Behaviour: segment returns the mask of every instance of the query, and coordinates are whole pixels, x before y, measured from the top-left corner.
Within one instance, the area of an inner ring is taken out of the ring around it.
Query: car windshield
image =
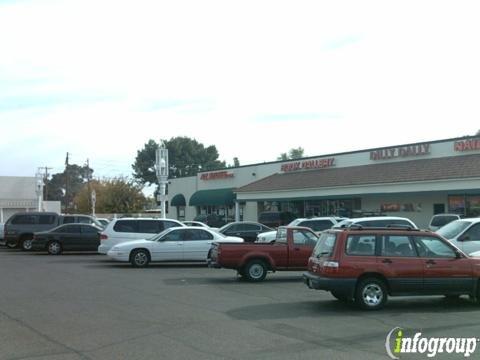
[[[436,231],[436,233],[448,239],[452,239],[459,235],[461,233],[469,226],[472,225],[470,221],[461,220],[457,220],[452,222],[451,222],[443,227]]]
[[[292,221],[287,225],[290,226],[295,226],[303,220],[301,219],[296,219]]]
[[[222,232],[232,224],[230,223],[228,224],[227,224],[223,226],[219,229],[219,232]]]
[[[168,228],[161,232],[152,236],[153,237],[148,238],[148,240],[153,241],[157,241],[161,238],[166,234],[170,232],[174,228]]]
[[[319,257],[332,255],[336,240],[336,234],[332,233],[322,233],[313,251],[313,252],[312,256]]]
[[[454,215],[438,215],[440,216],[435,216],[433,217],[431,222],[431,226],[441,227],[453,221],[458,219],[458,217]]]

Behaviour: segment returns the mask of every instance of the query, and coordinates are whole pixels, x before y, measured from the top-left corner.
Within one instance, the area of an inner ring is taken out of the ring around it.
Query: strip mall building
[[[169,190],[170,203],[168,217],[183,220],[191,220],[198,214],[216,213],[229,221],[238,220],[257,221],[259,212],[268,211],[290,211],[301,217],[336,215],[354,217],[370,214],[379,214],[408,217],[421,227],[426,227],[433,214],[446,212],[457,213],[467,216],[480,216],[480,137],[465,137],[459,138],[332,154],[287,161],[280,161],[242,166],[209,172],[203,172],[193,177],[171,179]]]

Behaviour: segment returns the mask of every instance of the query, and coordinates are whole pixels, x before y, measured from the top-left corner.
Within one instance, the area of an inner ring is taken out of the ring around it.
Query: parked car
[[[78,223],[93,224],[97,226],[102,227],[94,218],[88,215],[75,214],[73,215],[67,214],[63,215],[53,212],[19,212],[10,217],[5,224],[5,243],[8,248],[13,248],[20,247],[24,250],[27,251],[31,250],[33,236],[35,232],[40,232],[49,230],[62,224],[73,223]]]
[[[78,251],[96,251],[100,243],[100,234],[103,229],[95,225],[85,224],[65,224],[44,232],[39,232],[35,233],[32,242],[32,250],[45,250],[52,255],[58,255],[65,251],[73,250]]]
[[[289,212],[269,211],[259,213],[258,222],[264,225],[272,228],[276,228],[280,226],[287,225],[297,217],[293,213]]]
[[[334,229],[323,232],[308,262],[308,272],[303,274],[304,283],[311,289],[330,291],[335,298],[344,301],[354,300],[361,308],[369,310],[381,309],[385,304],[388,296],[444,295],[450,297],[454,297],[466,294],[478,299],[480,289],[477,285],[480,279],[480,259],[470,258],[447,240],[436,234],[429,231],[387,228],[383,229],[351,228],[349,229]]]
[[[213,244],[208,262],[210,267],[234,269],[243,277],[250,281],[257,282],[264,280],[268,271],[301,270],[306,268],[308,261],[313,249],[317,242],[318,237],[311,229],[303,227],[280,227],[277,233],[277,237],[275,243],[261,244],[256,243],[250,244],[246,243],[242,244]]]
[[[307,227],[311,229],[316,232],[319,232],[330,228],[338,222],[334,217],[317,217],[315,218],[299,218],[294,220],[287,225],[290,226],[294,226]],[[277,230],[261,233],[257,236],[256,243],[267,243],[275,240],[277,235]]]
[[[354,225],[365,227],[374,227],[403,226],[408,227],[414,229],[418,228],[414,222],[407,218],[402,217],[388,216],[380,216],[378,217],[373,217],[353,218],[344,220],[334,225],[333,228],[346,228],[350,227]]]
[[[435,231],[439,229],[445,225],[453,221],[461,219],[461,216],[457,214],[436,214],[438,215],[434,215],[431,219],[428,227],[431,231]]]
[[[268,231],[274,230],[262,224],[253,222],[232,222],[222,227],[217,231],[227,236],[234,236],[243,238],[247,242],[254,242],[260,233]]]
[[[30,250],[34,232],[45,231],[53,228],[61,224],[61,215],[53,212],[19,212],[10,217],[5,224],[4,229],[4,233],[5,243],[8,248],[13,248],[20,247],[24,250]]]
[[[113,246],[119,243],[129,241],[141,239],[147,239],[162,232],[166,229],[173,227],[186,226],[177,220],[170,219],[148,218],[123,218],[119,219],[113,219],[102,232],[100,238],[100,245],[98,248],[98,252],[105,255]]]
[[[126,242],[114,246],[108,251],[107,255],[115,260],[123,262],[129,262],[135,267],[146,267],[150,262],[157,261],[199,261],[206,262],[212,243],[216,242],[223,243],[238,243],[243,242],[243,239],[236,237],[228,237],[206,228],[192,227],[184,227],[170,228],[159,234],[149,239],[145,239]]]
[[[94,218],[100,223],[101,223],[103,228],[105,228],[110,222],[110,220],[106,218]]]
[[[210,227],[221,227],[226,224],[226,222],[224,218],[216,214],[199,214],[192,220],[202,222]]]
[[[451,241],[454,245],[461,249],[464,253],[471,254],[480,250],[480,218],[466,218],[459,220],[455,220],[437,230],[436,233]]]
[[[62,224],[74,223],[91,224],[99,227],[104,228],[104,226],[98,219],[94,217],[89,215],[79,214],[62,214],[59,219],[59,223]]]

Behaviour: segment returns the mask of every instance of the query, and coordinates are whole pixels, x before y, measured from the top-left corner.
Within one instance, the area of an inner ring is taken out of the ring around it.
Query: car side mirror
[[[463,254],[461,252],[457,251],[455,251],[455,255],[456,259],[460,259],[463,258]]]

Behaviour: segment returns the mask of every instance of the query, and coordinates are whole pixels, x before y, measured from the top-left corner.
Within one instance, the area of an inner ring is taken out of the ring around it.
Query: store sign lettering
[[[298,161],[284,164],[281,165],[281,171],[285,172],[289,172],[303,170],[314,169],[318,169],[331,167],[335,165],[335,158],[328,158],[324,159],[318,159]]]
[[[218,171],[220,172],[205,173],[201,174],[200,179],[203,180],[207,181],[210,180],[216,180],[233,178],[234,176],[234,174],[226,171]]]
[[[418,144],[420,145],[415,145],[395,148],[385,149],[378,150],[370,152],[370,160],[381,160],[397,158],[411,157],[416,156],[420,156],[430,154],[430,144]]]
[[[454,143],[454,151],[461,152],[467,151],[480,150],[480,139],[469,139],[471,140],[458,141]]]

